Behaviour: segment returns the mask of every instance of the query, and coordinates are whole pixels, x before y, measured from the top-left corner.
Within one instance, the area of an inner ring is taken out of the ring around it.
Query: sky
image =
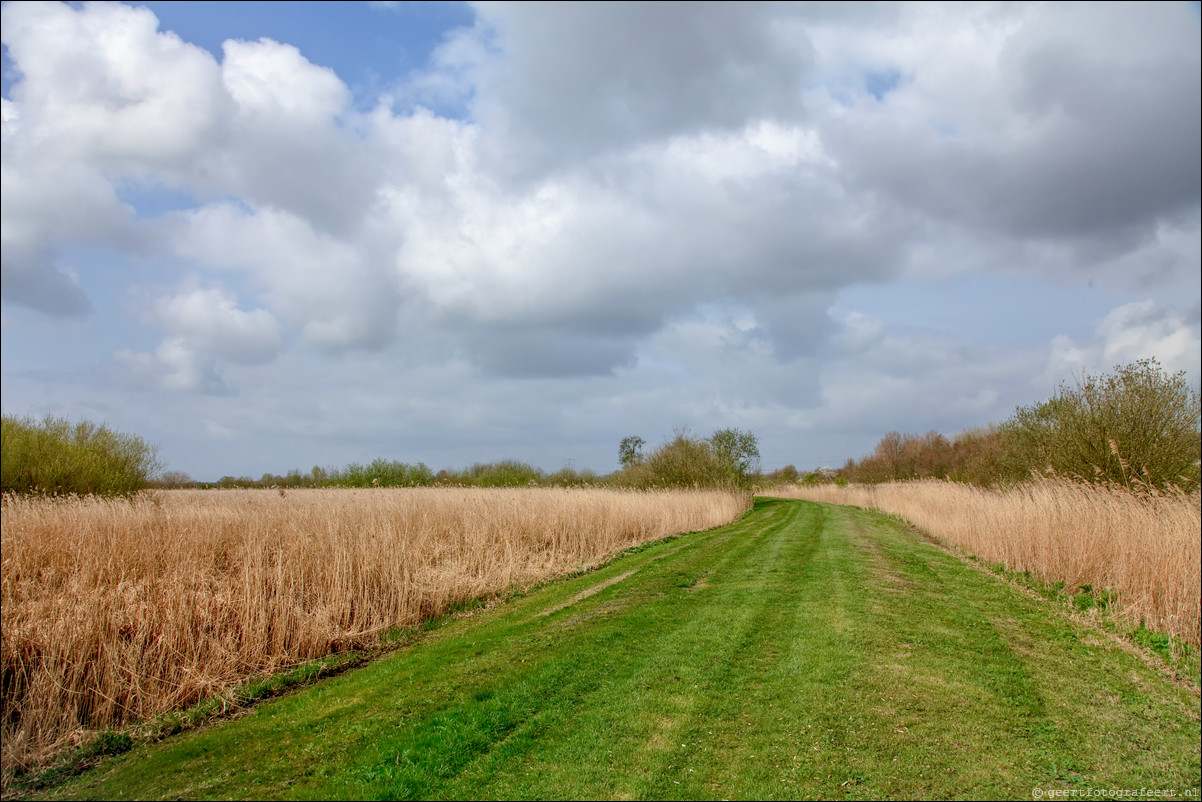
[[[730,426],[757,434],[764,468],[837,466],[868,453],[886,431],[955,433],[1001,420],[1080,378],[1147,356],[1199,386],[1202,356],[1202,61],[1197,3],[1081,4],[735,3],[7,3],[3,5],[1,405],[5,415],[58,416],[103,422],[156,443],[167,467],[203,480],[386,459],[450,468],[504,459],[609,473],[627,434],[657,445],[683,428],[701,437]]]

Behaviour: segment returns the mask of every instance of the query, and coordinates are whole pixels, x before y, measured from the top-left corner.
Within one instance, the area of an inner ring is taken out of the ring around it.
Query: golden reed
[[[36,764],[90,730],[108,728],[188,706],[206,696],[224,692],[246,678],[348,648],[372,646],[385,631],[439,615],[452,605],[590,566],[627,547],[666,536],[728,523],[751,506],[749,496],[715,491],[636,492],[601,489],[422,489],[392,490],[168,491],[129,501],[84,498],[45,500],[5,497],[2,504],[2,600],[3,776]]]
[[[1173,635],[1198,647],[1202,596],[1202,517],[1199,493],[1136,493],[1120,485],[1086,484],[1058,478],[1045,478],[1005,491],[935,480],[925,480],[868,485],[798,487],[779,493],[788,497],[877,509],[902,516],[944,542],[1013,571],[1030,572],[1048,582],[1064,582],[1070,590],[1086,585],[1115,592],[1118,612],[1133,624],[1144,622],[1148,628]]]

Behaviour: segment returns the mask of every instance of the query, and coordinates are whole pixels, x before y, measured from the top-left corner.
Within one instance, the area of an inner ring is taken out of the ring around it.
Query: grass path
[[[1200,786],[1199,694],[1165,681],[1136,657],[1079,627],[1056,610],[965,564],[884,517],[857,509],[760,498],[753,511],[731,526],[660,542],[614,561],[600,571],[549,585],[508,604],[448,625],[386,659],[257,707],[236,719],[133,750],[50,792],[55,797],[118,798],[915,798],[1033,798],[1033,789],[1175,789],[1181,799]]]

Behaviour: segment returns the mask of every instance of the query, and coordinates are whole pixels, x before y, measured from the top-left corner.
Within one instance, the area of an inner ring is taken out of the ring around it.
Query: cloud
[[[707,303],[734,301],[752,310],[780,360],[813,355],[830,332],[820,311],[843,286],[891,280],[924,251],[946,263],[947,225],[984,229],[1019,243],[1034,233],[1018,219],[1058,192],[1042,176],[1079,156],[1087,176],[1114,173],[1118,159],[1081,156],[1079,124],[1096,125],[1127,158],[1177,158],[1175,151],[1142,146],[1143,128],[1124,129],[1105,103],[1080,101],[1085,123],[1056,111],[1076,99],[1099,49],[1084,36],[1070,35],[1055,64],[1043,63],[1062,26],[996,11],[968,18],[929,10],[855,14],[803,11],[779,6],[573,5],[547,10],[500,4],[479,9],[476,26],[449,37],[425,74],[470,81],[472,120],[452,121],[420,108],[398,116],[385,101],[361,116],[340,78],[284,43],[226,41],[221,60],[158,29],[150,12],[120,6],[24,8],[5,29],[23,78],[14,92],[12,151],[28,147],[35,158],[11,168],[14,198],[24,186],[68,185],[32,179],[50,164],[48,141],[77,175],[68,193],[75,203],[92,196],[75,226],[52,228],[50,210],[6,213],[5,230],[33,232],[15,243],[21,280],[6,279],[13,300],[61,294],[63,309],[81,309],[81,293],[50,259],[66,244],[87,239],[87,220],[121,249],[152,236],[120,202],[107,176],[113,171],[181,187],[205,202],[152,229],[178,261],[204,270],[210,283],[226,272],[248,279],[273,316],[298,329],[309,346],[330,350],[384,348],[404,317],[454,344],[491,375],[603,375],[631,362],[642,339]],[[1173,113],[1171,79],[1149,96],[1146,76],[1174,75],[1182,47],[1151,51],[1144,44],[1166,24],[1159,11],[1139,28],[1146,69],[1116,73],[1114,96],[1146,104],[1148,126]],[[1100,211],[1096,224],[1040,223],[1078,238],[1162,219],[1196,188],[1196,178],[1159,197],[1126,193],[1127,212]],[[955,45],[956,69],[931,56],[932,42],[968,31],[969,42]],[[855,115],[833,109],[830,99],[857,74],[860,87],[841,100]],[[952,113],[950,135],[928,121],[936,104]],[[1086,178],[1061,175],[1055,186],[1077,186]],[[875,53],[856,43],[861,35],[881,47]],[[526,177],[516,184],[501,157]],[[1063,199],[1076,215],[1087,204]]]
[[[78,276],[57,266],[57,256],[50,246],[23,242],[5,231],[0,242],[0,290],[6,303],[16,303],[53,316],[70,317],[83,315],[91,310],[91,305],[81,287]]]
[[[833,352],[820,363],[822,402],[796,406],[784,414],[789,426],[807,433],[816,445],[829,442],[829,452],[853,458],[866,453],[887,430],[920,433],[934,429],[948,434],[1006,419],[1016,408],[1049,398],[1061,382],[1071,382],[1083,373],[1109,373],[1119,364],[1155,356],[1169,373],[1184,369],[1191,384],[1198,383],[1202,346],[1199,306],[1186,310],[1153,301],[1139,301],[1115,307],[1095,321],[1090,336],[1075,339],[1064,334],[1020,347],[1002,346],[983,339],[915,329],[887,328],[882,321],[861,312],[841,313],[834,320]]]
[[[3,154],[0,158],[0,221],[0,283],[4,300],[56,316],[78,316],[92,309],[76,272],[59,263],[64,249],[76,245],[97,245],[141,249],[142,239],[133,228],[134,209],[120,201],[111,185],[95,171],[74,162],[40,158],[36,152],[30,153],[18,134],[21,122],[17,104],[3,99]]]
[[[293,213],[314,229],[351,235],[365,217],[377,190],[370,158],[342,117],[349,105],[349,91],[331,70],[310,64],[294,47],[265,39],[257,42],[226,41],[221,64],[203,49],[157,29],[157,19],[149,10],[114,4],[89,4],[77,10],[61,4],[5,4],[3,41],[20,74],[3,109],[4,300],[55,313],[77,313],[89,307],[80,284],[58,263],[68,249],[81,245],[98,245],[141,255],[158,246],[155,229],[138,223],[136,211],[118,197],[126,189],[166,187],[194,198],[235,196],[250,204]]]
[[[214,162],[209,181],[215,190],[232,193],[253,204],[287,210],[307,220],[313,227],[352,236],[373,202],[376,189],[373,166],[356,134],[340,121],[350,110],[351,93],[331,69],[311,64],[293,46],[262,39],[256,42],[225,41],[221,69],[222,83],[236,110],[228,124],[228,143],[210,156]]]
[[[124,349],[114,352],[114,359],[119,369],[117,373],[118,381],[125,385],[144,390],[163,390],[210,395],[224,395],[230,392],[212,357],[200,353],[181,338],[171,338],[161,343],[152,354],[138,353]]]
[[[655,140],[700,130],[737,130],[758,119],[791,120],[801,115],[801,89],[812,53],[802,31],[782,25],[779,17],[790,12],[777,4],[747,3],[692,4],[648,3],[631,4],[585,3],[535,7],[511,2],[478,6],[476,27],[445,44],[438,56],[443,70],[462,70],[473,78],[472,114],[490,134],[498,169],[532,175]],[[474,47],[464,44],[468,36],[477,43]]]
[[[1165,307],[1151,300],[1124,305],[1112,311],[1099,324],[1098,331],[1103,344],[1103,356],[1116,364],[1154,356],[1170,371],[1185,370],[1196,372],[1202,359],[1202,344],[1196,304],[1190,319],[1181,310]]]
[[[809,324],[816,316],[797,313],[814,293],[825,299],[830,292],[855,281],[883,279],[895,272],[901,261],[893,242],[913,225],[908,215],[880,206],[869,196],[849,197],[831,174],[827,158],[806,128],[759,122],[736,131],[675,137],[609,160],[605,170],[550,177],[530,187],[516,188],[495,184],[459,162],[445,194],[427,193],[417,186],[392,197],[390,213],[402,238],[397,263],[406,285],[427,299],[432,324],[460,334],[488,369],[504,368],[496,356],[498,339],[521,330],[561,337],[595,336],[608,342],[580,363],[580,369],[606,371],[626,362],[639,339],[655,332],[669,320],[715,300],[734,300],[755,306],[786,359],[816,348],[821,333]],[[478,332],[486,347],[471,345]]]
[[[172,335],[172,339],[187,343],[191,348],[231,361],[244,364],[254,364],[269,361],[279,352],[283,342],[278,322],[271,313],[263,309],[245,312],[237,308],[236,300],[226,292],[214,289],[206,290],[196,289],[176,296],[160,299],[155,306],[155,313],[160,325]]]
[[[1038,346],[1021,349],[1001,348],[990,343],[922,330],[887,330],[880,320],[856,311],[837,321],[836,353],[826,361],[823,375],[824,405],[803,417],[811,420],[810,425],[856,431],[874,441],[888,430],[919,432],[935,429],[949,431],[999,420],[1017,403],[1041,392],[1043,387],[1032,381],[1030,363],[1043,357]]]
[[[1055,338],[1049,362],[1050,370],[1062,377],[1072,374],[1108,372],[1118,365],[1155,356],[1167,372],[1185,371],[1193,383],[1199,382],[1202,359],[1202,324],[1197,302],[1189,311],[1149,300],[1122,305],[1110,311],[1097,323],[1094,339],[1080,343],[1066,336]]]
[[[270,303],[272,313],[299,329],[305,342],[313,347],[334,352],[356,348],[377,349],[393,339],[400,300],[388,256],[376,252],[368,245],[357,246],[315,228],[306,219],[283,210],[267,208],[252,213],[231,204],[211,204],[195,211],[182,213],[171,221],[178,256],[213,273],[231,272],[248,277]]]
[[[195,288],[157,299],[147,317],[152,324],[166,335],[153,353],[140,353],[121,348],[114,353],[121,381],[143,389],[156,389],[218,395],[232,392],[219,365],[223,363],[238,365],[262,365],[273,361],[284,346],[283,334],[276,318],[264,308],[245,312],[238,307],[236,298],[224,290]]]
[[[905,23],[885,36],[894,67],[906,78],[880,101],[865,94],[851,101],[856,114],[843,109],[823,119],[823,141],[855,182],[888,193],[899,202],[990,236],[1088,242],[1095,247],[1082,253],[1116,255],[1141,245],[1164,220],[1197,213],[1202,164],[1198,153],[1201,74],[1195,13],[1185,5],[1123,6],[1101,15],[1071,5],[1009,13],[991,9],[967,20],[925,7],[907,11]],[[819,40],[837,51],[857,48],[844,40],[857,32],[854,26]]]
[[[206,50],[184,42],[172,33],[157,32],[158,20],[149,9],[102,3],[85,5],[78,10],[57,2],[5,4],[3,42],[21,75],[12,88],[12,98],[20,107],[20,145],[41,157],[141,171],[185,172],[187,163],[219,136],[230,106],[221,88],[219,67]]]

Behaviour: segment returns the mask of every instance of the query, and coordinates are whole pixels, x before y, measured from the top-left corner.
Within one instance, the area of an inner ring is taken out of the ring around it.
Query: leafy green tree
[[[759,472],[761,456],[758,447],[758,438],[751,432],[730,428],[715,431],[708,442],[715,456],[728,472],[739,479],[744,484]]]
[[[1158,487],[1170,482],[1191,490],[1198,487],[1202,440],[1199,393],[1189,387],[1184,372],[1168,375],[1156,359],[1145,359],[1117,366],[1111,374],[1083,376],[1073,388],[1063,384],[1050,400],[1020,408],[1001,428],[1006,455],[1005,467],[1012,477],[1049,469],[1064,475],[1129,484],[1134,480]]]
[[[622,439],[619,446],[619,462],[623,469],[627,469],[643,461],[644,457],[642,450],[646,443],[644,439],[635,435],[631,435]]]
[[[683,428],[677,430],[673,438],[643,457],[641,450],[644,443],[641,438],[629,437],[623,440],[619,450],[620,457],[625,457],[624,468],[614,480],[619,484],[644,488],[749,488],[759,468],[758,442],[753,434],[732,429],[719,430],[709,439],[699,439]]]

